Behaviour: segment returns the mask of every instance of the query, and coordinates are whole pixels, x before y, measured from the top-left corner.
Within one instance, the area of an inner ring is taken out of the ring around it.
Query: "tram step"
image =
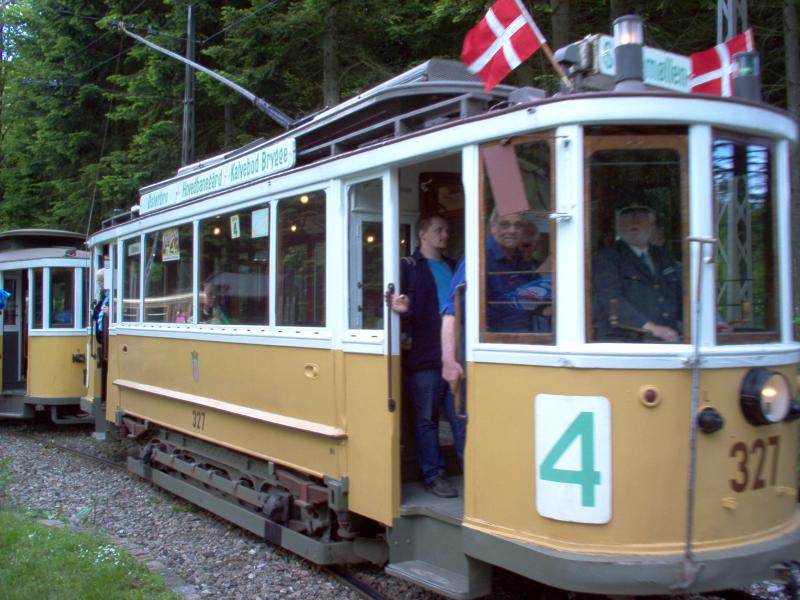
[[[389,563],[385,570],[391,574],[453,599],[466,600],[485,596],[491,592],[491,565],[467,556],[463,550],[463,532],[460,520],[422,512],[414,515],[405,515],[395,519],[389,533]]]
[[[471,585],[469,575],[455,572],[422,560],[411,560],[391,565],[386,566],[386,572],[440,594],[459,600],[467,600],[484,596],[490,591],[482,586]]]

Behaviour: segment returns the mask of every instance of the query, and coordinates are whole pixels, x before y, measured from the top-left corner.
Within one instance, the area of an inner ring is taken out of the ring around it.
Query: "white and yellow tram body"
[[[282,136],[209,161],[143,190],[137,217],[94,234],[90,244],[111,256],[114,271],[106,418],[133,431],[159,430],[142,460],[130,460],[135,472],[321,564],[385,557],[363,521],[385,527],[390,572],[455,598],[487,593],[493,564],[560,588],[598,593],[641,594],[726,588],[769,576],[773,565],[799,556],[800,530],[796,482],[796,401],[774,421],[755,425],[739,401],[745,377],[755,371],[759,382],[792,381],[782,401],[793,400],[800,345],[793,340],[790,279],[789,156],[798,125],[782,111],[750,102],[658,92],[574,94],[491,107],[510,90],[489,97],[472,81],[429,81],[424,67],[299,125]],[[464,327],[468,424],[462,495],[446,501],[425,493],[401,467],[401,367],[398,317],[387,314],[381,292],[398,282],[399,261],[412,237],[414,217],[433,208],[463,219],[467,279]],[[592,254],[612,239],[616,191],[660,198],[668,245],[681,263],[683,331],[679,343],[605,341],[597,334],[591,280]],[[529,206],[552,266],[552,300],[544,326],[537,331],[493,331],[487,321],[485,244],[489,235],[494,193],[504,193],[485,157],[491,147],[519,163]],[[463,183],[463,200],[446,188],[454,181]],[[718,239],[716,262],[710,244],[690,240]],[[216,314],[210,303],[227,294]]]
[[[88,267],[88,253],[83,248],[85,236],[67,231],[36,229],[23,229],[0,232],[0,285],[8,294],[7,304],[2,311],[2,396],[0,400],[0,418],[31,418],[37,410],[47,410],[54,423],[71,423],[88,422],[88,416],[80,414],[79,405],[84,382],[86,326],[87,315],[84,302],[84,289]]]

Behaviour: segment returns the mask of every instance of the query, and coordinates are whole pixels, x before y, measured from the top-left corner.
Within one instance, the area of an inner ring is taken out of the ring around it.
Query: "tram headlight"
[[[793,399],[787,378],[783,374],[760,367],[750,369],[743,379],[740,392],[740,402],[743,413],[748,422],[755,425],[773,424],[785,420],[789,415]]]

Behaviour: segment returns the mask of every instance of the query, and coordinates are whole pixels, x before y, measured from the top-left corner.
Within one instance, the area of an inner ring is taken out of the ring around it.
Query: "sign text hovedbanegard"
[[[159,189],[142,195],[140,199],[140,214],[146,213],[228,188],[262,177],[292,168],[296,161],[295,138],[291,138],[248,153],[232,161],[170,184]]]

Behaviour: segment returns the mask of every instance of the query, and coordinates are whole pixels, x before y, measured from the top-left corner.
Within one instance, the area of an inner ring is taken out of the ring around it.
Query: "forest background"
[[[127,209],[138,201],[138,188],[173,175],[181,163],[184,66],[113,29],[112,21],[122,19],[128,29],[182,55],[186,53],[187,2],[183,0],[0,0],[0,230],[22,227],[51,227],[90,233],[117,208]],[[432,57],[458,58],[465,33],[483,17],[490,0],[197,0],[192,2],[196,31],[194,44],[197,61],[229,78],[296,118],[342,100]],[[591,33],[610,33],[612,19],[632,11],[645,17],[645,44],[687,56],[716,44],[716,0],[526,0],[527,6],[554,50]],[[798,0],[757,0],[749,3],[748,15],[761,60],[764,100],[800,116],[800,51],[798,47]],[[280,132],[279,128],[241,96],[202,73],[196,77],[194,157],[198,160]],[[516,70],[506,82],[555,90],[559,83],[541,51]],[[800,241],[800,170],[796,152],[793,171],[795,192],[794,241]]]

